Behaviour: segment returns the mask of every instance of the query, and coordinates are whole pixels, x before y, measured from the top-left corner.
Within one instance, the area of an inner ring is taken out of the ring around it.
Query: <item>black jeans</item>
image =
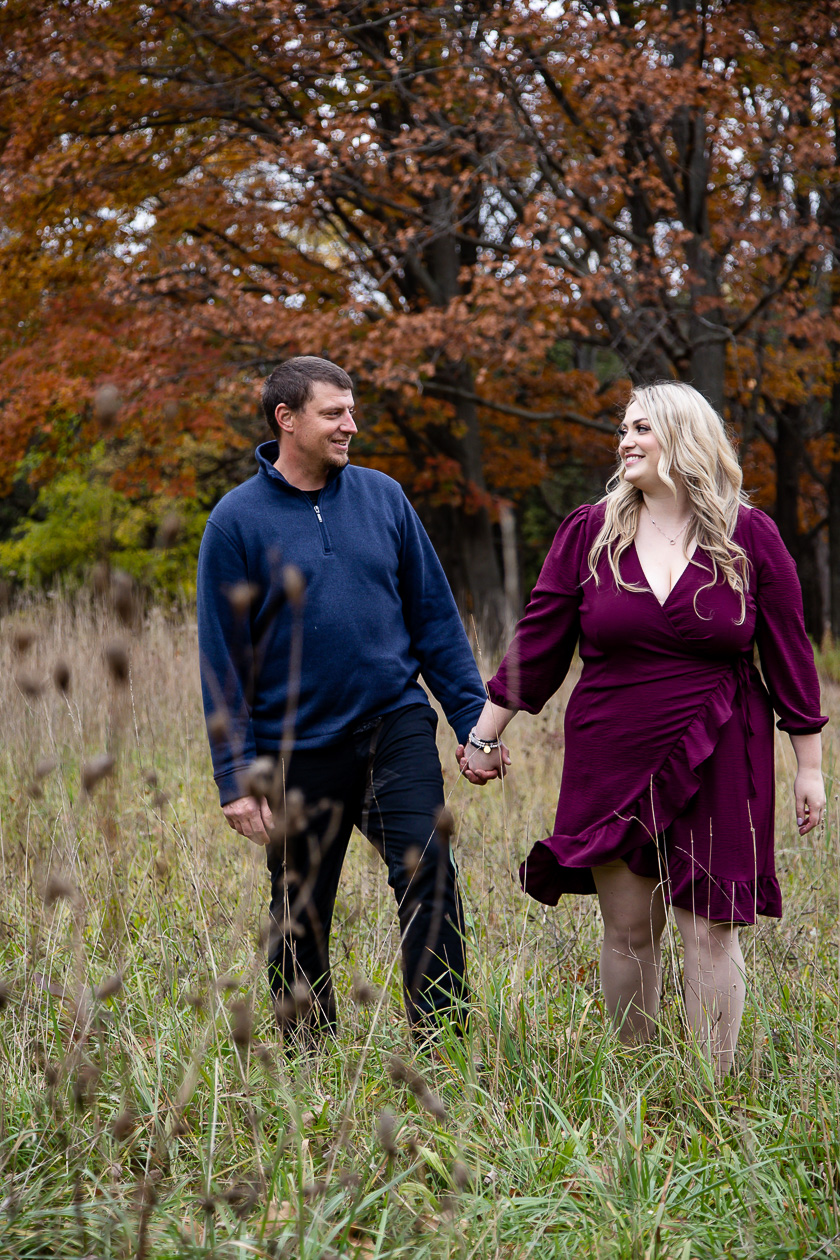
[[[339,879],[352,828],[357,826],[383,857],[397,902],[401,932],[405,1004],[410,1024],[419,1030],[441,1013],[461,1024],[466,996],[463,915],[447,834],[435,828],[444,801],[442,775],[435,740],[437,717],[427,705],[414,705],[389,714],[326,748],[294,750],[283,768],[286,805],[284,835],[269,847],[267,857],[272,886],[269,974],[281,1025],[288,1026],[303,1021],[311,1026],[332,1028],[336,1021],[336,1006],[330,970],[329,938]]]

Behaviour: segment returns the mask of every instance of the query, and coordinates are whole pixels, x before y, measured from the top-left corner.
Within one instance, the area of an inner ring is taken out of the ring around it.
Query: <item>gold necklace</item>
[[[692,518],[691,514],[676,536],[672,538],[660,527],[654,519],[646,502],[645,506],[652,524],[662,536],[666,538],[670,545],[674,546],[681,535],[686,529]]]

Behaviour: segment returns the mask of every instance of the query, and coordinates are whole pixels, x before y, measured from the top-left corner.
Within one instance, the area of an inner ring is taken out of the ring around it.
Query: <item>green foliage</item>
[[[18,582],[47,589],[58,582],[70,590],[86,584],[93,563],[102,560],[129,573],[141,584],[159,594],[171,597],[194,594],[197,554],[208,510],[200,501],[159,495],[142,501],[127,498],[105,480],[86,469],[73,469],[61,474],[41,489],[27,517],[14,530],[11,538],[0,543],[0,574]]]

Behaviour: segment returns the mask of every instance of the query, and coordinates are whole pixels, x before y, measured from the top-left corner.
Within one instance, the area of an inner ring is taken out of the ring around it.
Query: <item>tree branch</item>
[[[438,393],[471,402],[478,406],[504,414],[536,422],[550,422],[556,420],[563,420],[615,437],[617,427],[604,421],[598,421],[568,410],[545,412],[538,412],[510,404],[499,403],[458,387],[435,383],[422,383],[418,387],[421,393],[425,393],[433,396]]]

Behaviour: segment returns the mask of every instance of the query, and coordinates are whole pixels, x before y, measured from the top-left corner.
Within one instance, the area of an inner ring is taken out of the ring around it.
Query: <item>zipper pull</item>
[[[323,524],[323,519],[318,505],[316,502],[313,506],[315,513],[319,523]]]

